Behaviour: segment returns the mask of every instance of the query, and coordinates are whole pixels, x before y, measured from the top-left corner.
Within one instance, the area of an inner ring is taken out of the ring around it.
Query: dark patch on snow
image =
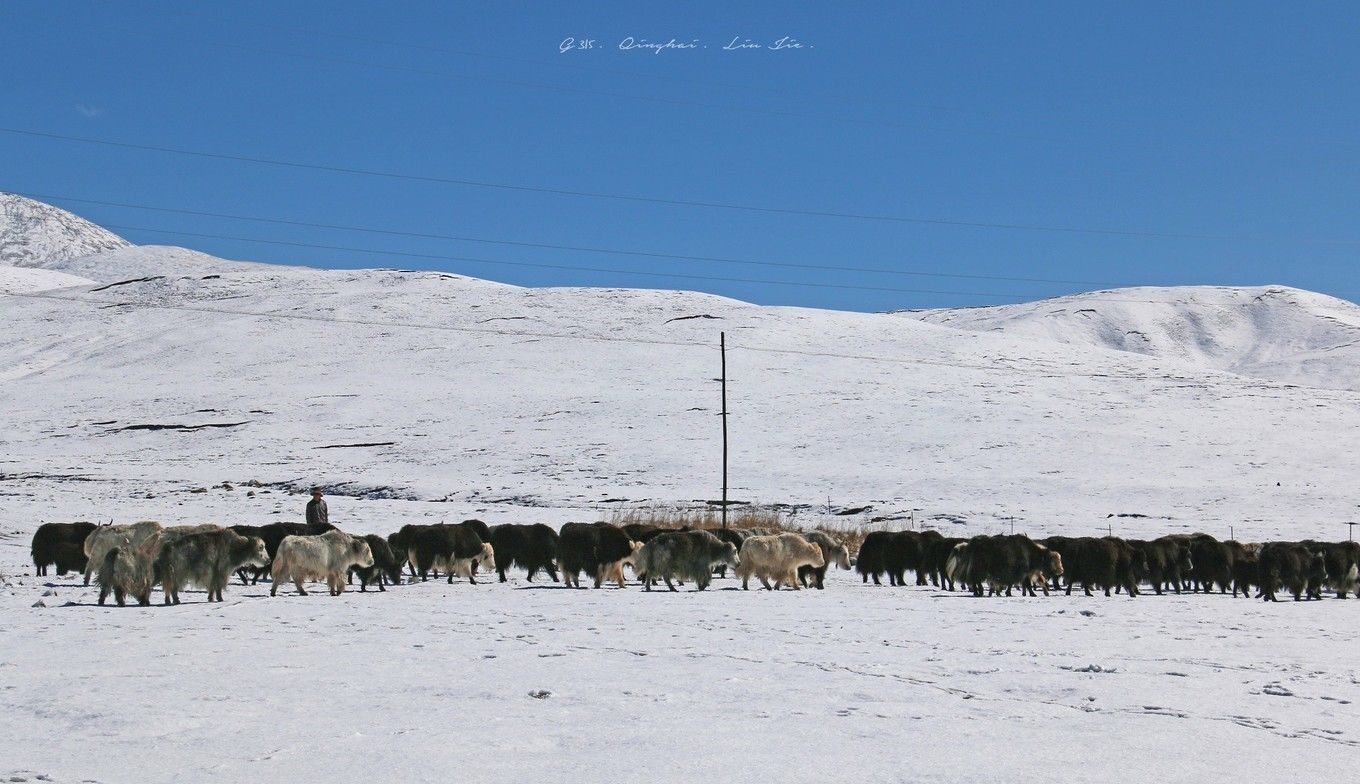
[[[115,429],[110,432],[135,431],[147,431],[174,430],[188,432],[211,428],[230,428],[249,424],[249,421],[228,423],[205,423],[193,425],[177,424],[166,424],[154,423],[130,425]]]
[[[377,447],[394,445],[395,442],[366,442],[347,444],[338,444],[326,445],[314,447],[314,449],[354,448]]]
[[[97,426],[102,426],[107,425],[116,424],[118,420],[110,420],[106,421],[102,421],[90,423]]]
[[[671,318],[662,323],[664,324],[679,321],[698,319],[718,320],[722,318],[707,314],[696,314],[687,316]]]
[[[1103,667],[1097,664],[1089,664],[1082,667],[1063,666],[1062,668],[1071,671],[1081,673],[1114,673],[1118,672],[1117,668]]]
[[[481,320],[475,323],[485,323],[502,320],[527,320],[530,318],[526,316],[514,316],[512,317],[495,317]]]
[[[263,483],[265,487],[285,491],[292,495],[306,494],[314,487],[320,488],[325,495],[373,500],[392,500],[415,501],[429,500],[419,496],[408,489],[389,486],[366,486],[351,482],[346,482],[330,484],[314,482],[298,481]]]
[[[201,280],[207,280],[220,279],[222,276],[219,274],[212,274],[201,277]]]
[[[48,474],[38,473],[12,474],[0,473],[0,481],[44,480],[63,481],[78,481],[85,482],[100,481],[83,475],[65,474]]]
[[[159,275],[126,280],[108,284],[90,290],[90,293],[102,291],[116,287],[143,282],[147,282],[165,278]]]
[[[946,522],[955,525],[966,525],[966,519],[957,515],[945,514],[936,514],[929,517],[928,519],[941,522]]]
[[[860,507],[852,507],[834,511],[833,514],[839,516],[850,516],[857,515],[872,511],[873,507],[871,506],[864,506]]]

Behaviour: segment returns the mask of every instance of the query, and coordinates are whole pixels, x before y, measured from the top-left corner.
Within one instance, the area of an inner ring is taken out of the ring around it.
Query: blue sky
[[[991,304],[1120,285],[1286,284],[1360,298],[1355,262],[1360,240],[1360,9],[1345,3],[844,3],[446,3],[243,2],[217,5],[11,0],[0,6],[0,127],[70,136],[457,180],[790,210],[946,221],[937,224],[711,208],[457,185],[208,159],[0,132],[1,189],[90,200],[459,237],[802,265],[789,267],[609,254],[247,222],[50,199],[142,243],[180,244],[233,258],[345,267],[438,268],[525,285],[632,286],[697,289],[759,302],[862,310]],[[697,43],[689,50],[619,50],[629,38]],[[788,35],[805,48],[723,50],[734,37],[768,45]],[[264,244],[246,239],[370,249],[376,253]],[[1128,234],[964,226],[955,223],[1118,231]],[[595,40],[594,49],[558,52],[568,38]],[[500,265],[398,255],[482,258]],[[740,278],[806,285],[697,279]],[[150,229],[238,238],[178,236]]]

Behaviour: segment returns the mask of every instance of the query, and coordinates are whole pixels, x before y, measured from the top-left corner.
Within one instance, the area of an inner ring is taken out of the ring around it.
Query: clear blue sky
[[[51,200],[119,231],[136,242],[186,245],[226,257],[344,267],[438,268],[520,284],[691,288],[762,302],[862,310],[997,303],[1119,285],[1282,283],[1360,298],[1360,8],[1353,3],[649,3],[247,2],[216,4],[10,0],[0,5],[0,126],[123,142],[427,176],[664,199],[962,222],[1117,230],[1164,236],[1041,231],[837,218],[621,201],[257,165],[0,133],[0,189],[135,204],[465,237],[826,266],[1077,281],[1048,283],[819,270],[626,256],[283,226]],[[481,264],[152,233],[147,228],[522,263],[811,283],[805,287]],[[805,49],[724,51],[733,36],[765,44],[792,35]],[[619,51],[625,37],[700,44],[691,50]],[[596,40],[595,49],[558,53],[567,37]],[[832,288],[827,285],[959,292],[950,294]]]

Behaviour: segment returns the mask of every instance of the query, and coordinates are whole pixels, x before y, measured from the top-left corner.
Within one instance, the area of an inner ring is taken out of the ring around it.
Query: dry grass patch
[[[766,528],[781,532],[805,532],[815,530],[822,531],[845,543],[852,554],[856,553],[866,534],[875,528],[853,521],[821,521],[814,525],[800,525],[789,515],[776,508],[751,504],[728,508],[728,526],[732,528]],[[721,527],[721,510],[708,506],[685,507],[670,505],[621,508],[613,509],[603,521],[619,526],[636,524],[668,528],[689,527],[703,529],[716,529]]]

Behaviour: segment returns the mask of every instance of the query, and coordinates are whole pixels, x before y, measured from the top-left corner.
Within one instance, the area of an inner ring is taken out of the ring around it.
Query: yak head
[[[645,543],[635,540],[630,540],[630,553],[622,558],[619,563],[621,569],[626,566],[633,568],[635,575],[637,571],[637,565],[638,555]]]
[[[259,537],[251,537],[247,540],[250,544],[248,560],[242,564],[261,568],[268,566],[271,560],[269,556],[263,539]]]
[[[1049,577],[1061,577],[1064,572],[1063,564],[1061,554],[1056,551],[1049,550],[1047,554],[1046,564],[1044,570]]]
[[[740,560],[737,547],[731,543],[724,543],[721,553],[720,562],[734,569],[739,566]]]
[[[368,543],[361,539],[355,539],[350,544],[350,551],[355,560],[355,565],[365,568],[369,568],[374,565],[374,561],[371,549]]]
[[[494,568],[495,558],[495,554],[493,546],[489,543],[484,543],[480,554],[473,559],[474,566],[490,570]]]
[[[830,563],[835,563],[840,569],[849,570],[851,566],[848,548],[844,545],[839,545],[831,550],[831,554]]]

